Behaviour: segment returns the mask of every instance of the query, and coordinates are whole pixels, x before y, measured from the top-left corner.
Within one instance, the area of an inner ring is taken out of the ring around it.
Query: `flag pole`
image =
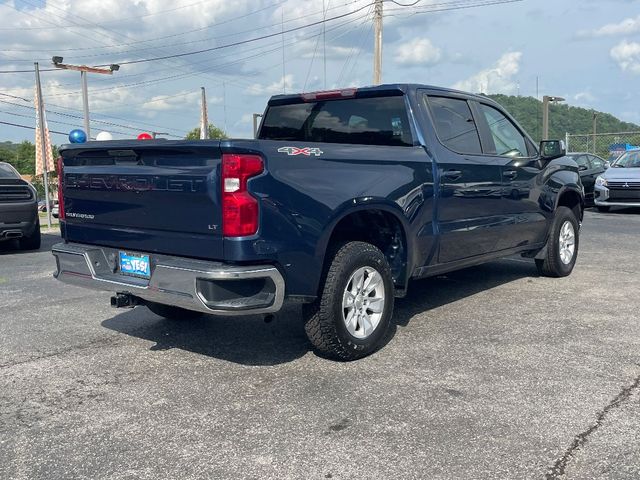
[[[37,106],[40,137],[41,152],[43,165],[43,175],[45,194],[45,203],[47,215],[47,224],[50,229],[52,225],[49,195],[48,178],[47,151],[46,153],[47,144],[45,137],[44,112],[41,87],[39,66],[38,62],[34,62],[35,70],[37,95],[38,99],[38,104]]]

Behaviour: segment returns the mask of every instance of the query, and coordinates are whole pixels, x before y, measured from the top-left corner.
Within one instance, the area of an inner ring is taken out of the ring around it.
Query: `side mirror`
[[[606,163],[605,161],[604,168],[606,169],[610,168],[611,164],[608,160]]]
[[[549,161],[566,155],[566,148],[563,140],[542,140],[540,143],[540,155],[543,160]]]
[[[581,171],[586,171],[588,169],[587,166],[583,165],[579,165],[578,170]]]

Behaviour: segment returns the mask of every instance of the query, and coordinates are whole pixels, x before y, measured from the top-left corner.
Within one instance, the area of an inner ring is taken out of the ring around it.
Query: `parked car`
[[[580,171],[580,176],[585,192],[585,202],[587,206],[594,206],[594,195],[595,179],[606,170],[607,161],[596,155],[589,153],[574,152],[566,154],[577,163]]]
[[[38,203],[38,211],[41,212],[46,212],[46,201],[41,199]],[[57,204],[57,200],[50,200],[49,203],[49,207],[52,211]]]
[[[22,179],[18,172],[8,163],[0,162],[0,241],[18,240],[20,248],[26,250],[40,249],[41,237],[37,205],[37,193],[33,186],[28,182]]]
[[[584,201],[577,163],[566,156],[561,141],[544,141],[539,148],[505,110],[491,99],[448,89],[418,85],[398,84],[271,97],[256,140],[166,141],[106,141],[62,146],[60,215],[64,242],[53,247],[59,281],[116,293],[110,300],[115,307],[145,305],[159,316],[184,319],[204,313],[219,315],[271,314],[280,310],[285,300],[302,303],[305,328],[311,343],[324,355],[343,360],[359,359],[382,345],[393,314],[394,297],[405,296],[410,279],[433,276],[517,253],[534,259],[541,275],[557,277],[570,275],[577,257]]]
[[[59,218],[59,206],[57,202],[56,202],[52,208],[51,211],[52,216],[55,218]]]
[[[640,207],[640,149],[629,151],[625,153],[612,163],[606,171],[596,178],[595,185],[595,204],[600,212],[607,212],[612,206],[633,207]]]

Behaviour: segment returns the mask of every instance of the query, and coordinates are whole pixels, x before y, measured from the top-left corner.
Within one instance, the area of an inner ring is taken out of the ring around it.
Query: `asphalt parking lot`
[[[412,284],[407,298],[396,301],[395,332],[386,347],[369,358],[348,364],[330,362],[311,353],[300,319],[299,307],[289,307],[269,324],[258,318],[204,318],[193,322],[167,321],[142,308],[115,311],[109,307],[109,295],[63,285],[52,279],[53,259],[48,250],[60,237],[47,234],[40,252],[22,253],[6,246],[0,252],[0,479],[310,478],[489,479],[640,479],[640,284],[639,261],[640,211],[620,210],[607,214],[587,212],[582,232],[579,259],[573,275],[562,280],[538,277],[532,260],[512,258]]]

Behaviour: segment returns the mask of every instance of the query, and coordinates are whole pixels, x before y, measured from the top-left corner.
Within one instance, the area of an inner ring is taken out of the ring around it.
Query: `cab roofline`
[[[399,96],[419,89],[423,89],[466,96],[476,98],[481,98],[486,101],[491,101],[490,98],[479,95],[444,87],[420,84],[404,84],[396,83],[394,84],[385,84],[376,86],[354,87],[348,87],[340,89],[298,93],[272,96],[268,102],[268,106],[301,103],[313,101],[335,100],[349,98],[366,98],[382,96]]]

